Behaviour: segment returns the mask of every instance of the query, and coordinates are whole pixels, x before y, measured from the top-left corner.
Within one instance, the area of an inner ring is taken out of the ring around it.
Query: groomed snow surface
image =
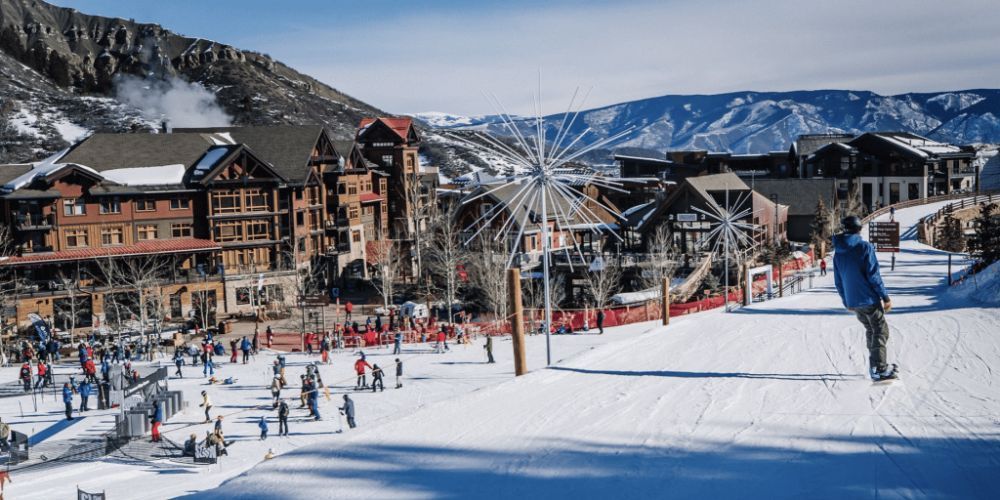
[[[994,367],[1000,359],[1000,309],[946,289],[947,255],[913,241],[915,219],[941,206],[932,205],[898,211],[906,240],[891,272],[887,253],[880,256],[894,307],[887,317],[891,329],[889,356],[901,366],[901,382],[875,387],[867,378],[867,353],[860,323],[843,309],[829,275],[809,292],[748,307],[727,315],[717,311],[675,318],[667,328],[648,323],[610,330],[604,335],[554,336],[555,366],[545,370],[543,338],[528,339],[531,374],[513,379],[509,341],[496,342],[497,365],[484,365],[481,346],[453,347],[451,354],[405,353],[408,377],[402,390],[392,389],[391,355],[384,351],[369,357],[389,372],[387,392],[356,394],[359,429],[331,435],[338,426],[334,409],[350,378],[349,355],[340,355],[323,372],[324,381],[336,381],[333,402],[322,401],[323,422],[299,422],[303,410],[296,410],[290,437],[256,441],[256,418],[272,414],[258,406],[267,403],[268,358],[248,367],[223,367],[222,376],[237,374],[239,384],[209,389],[226,418],[227,436],[238,439],[219,465],[194,470],[171,463],[138,465],[109,460],[16,476],[8,489],[10,499],[70,497],[76,483],[90,490],[107,489],[110,498],[158,498],[182,496],[201,499],[450,498],[996,498],[1000,489],[1000,391]],[[201,419],[195,406],[164,427],[178,441],[194,430],[202,436],[208,425],[183,426]],[[170,381],[194,397],[202,380]],[[296,380],[303,360],[296,355],[289,377]],[[262,461],[266,448],[274,448],[278,458]]]

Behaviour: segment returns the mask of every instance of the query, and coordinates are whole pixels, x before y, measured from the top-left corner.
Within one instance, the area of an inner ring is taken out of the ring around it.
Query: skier
[[[344,405],[339,408],[342,414],[346,416],[348,422],[349,428],[356,428],[355,417],[355,413],[354,404],[347,394],[344,394],[343,397],[344,401]]]
[[[72,420],[72,411],[73,393],[70,387],[69,383],[64,383],[62,391],[63,400],[65,407],[66,420]]]
[[[21,368],[19,377],[22,382],[24,392],[30,392],[32,388],[32,372],[30,362],[30,360],[24,362]]]
[[[184,363],[184,359],[182,349],[175,350],[174,362],[176,367],[175,376],[183,378],[182,369],[181,369]]]
[[[234,337],[230,342],[231,354],[229,362],[232,363],[237,363],[237,348],[238,340]]]
[[[397,330],[394,334],[394,349],[393,354],[396,355],[401,354],[402,333]]]
[[[214,376],[214,367],[213,356],[210,351],[206,352],[202,355],[204,365],[203,366],[203,377]]]
[[[347,301],[344,308],[345,310],[346,316],[346,320],[350,321],[352,316],[353,307],[353,303],[351,301]]]
[[[261,416],[259,421],[258,426],[260,430],[260,440],[266,440],[268,432],[268,424],[265,416]]]
[[[875,381],[897,378],[897,365],[887,363],[887,345],[889,330],[884,315],[891,310],[892,304],[880,274],[878,260],[873,246],[859,235],[862,228],[861,220],[856,216],[847,216],[842,221],[843,234],[834,235],[834,269],[835,285],[845,307],[854,313],[865,328],[867,345],[869,352],[870,376]]]
[[[494,359],[492,350],[493,346],[492,336],[486,335],[486,341],[484,347],[487,355],[488,361],[486,362],[491,364],[495,362]]]
[[[88,403],[89,397],[92,392],[92,387],[89,378],[83,381],[79,384],[78,391],[81,397],[80,412],[89,411]]]
[[[277,408],[280,398],[280,394],[282,386],[280,376],[281,375],[275,374],[272,380],[270,388],[273,400],[273,404],[272,408]]]
[[[310,414],[313,415],[316,421],[322,420],[318,407],[318,392],[316,384],[311,379],[307,378],[307,385],[308,389],[307,396],[307,400],[310,410]]]
[[[364,358],[363,354],[362,357],[357,360],[355,364],[355,368],[357,376],[356,390],[361,389],[367,389],[368,387],[366,381],[366,368],[371,369],[372,367]]]
[[[46,380],[47,367],[43,359],[39,359],[36,371],[37,380],[33,388],[37,389],[40,387],[44,388]]]
[[[182,456],[187,457],[195,457],[196,453],[197,443],[197,435],[194,433],[192,433],[187,441],[185,441],[182,452]]]
[[[826,276],[827,265],[825,259],[821,260],[820,261],[820,276]]]
[[[153,413],[151,417],[152,426],[151,433],[151,438],[153,442],[160,442],[161,438],[160,433],[160,428],[163,418],[163,411],[160,403],[155,403]]]
[[[396,371],[396,388],[398,389],[402,387],[401,379],[403,375],[403,365],[400,359],[396,357],[395,361]]]
[[[384,391],[383,374],[383,370],[377,365],[379,364],[374,364],[372,371],[373,378],[372,389],[372,393],[376,392],[376,386],[382,391]]]
[[[603,325],[605,318],[605,314],[603,309],[598,309],[596,317],[597,327],[599,331],[599,334],[604,334]]]
[[[290,408],[285,400],[280,400],[278,407],[279,427],[279,436],[288,436],[288,417],[290,412]]]
[[[274,336],[272,329],[273,328],[269,325],[266,329],[266,336],[267,346],[269,349],[272,347]]]
[[[199,406],[204,407],[205,415],[205,419],[204,423],[211,422],[210,414],[210,410],[212,406],[211,401],[206,391],[202,390],[201,393],[203,401]]]
[[[252,349],[252,345],[249,339],[244,336],[241,343],[240,348],[243,354],[242,358],[243,360],[243,364],[247,364],[250,357],[250,354]]]
[[[252,352],[255,356],[258,353],[259,349],[259,330],[255,329],[252,339]]]

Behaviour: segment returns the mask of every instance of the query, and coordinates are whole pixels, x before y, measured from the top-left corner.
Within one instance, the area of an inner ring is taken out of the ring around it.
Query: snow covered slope
[[[843,309],[829,276],[810,292],[749,307],[733,314],[711,313],[688,316],[634,338],[606,344],[526,376],[438,403],[377,426],[365,426],[342,437],[290,452],[194,498],[535,498],[995,498],[1000,488],[1000,392],[993,385],[1000,382],[1000,344],[996,339],[1000,310],[956,299],[945,291],[946,254],[915,242],[912,229],[917,217],[940,208],[932,205],[897,211],[906,231],[895,271],[888,271],[888,255],[882,255],[883,273],[892,296],[890,358],[902,366],[902,382],[874,387],[866,377],[867,357],[861,325]]]

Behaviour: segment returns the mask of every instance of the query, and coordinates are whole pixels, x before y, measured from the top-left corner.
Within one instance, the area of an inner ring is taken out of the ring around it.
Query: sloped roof
[[[314,149],[325,129],[320,125],[281,125],[279,126],[240,127],[196,128],[174,129],[175,133],[227,133],[235,142],[248,146],[258,158],[272,165],[275,171],[290,182],[300,184],[306,181],[310,172],[309,163]],[[339,154],[346,154],[338,149]]]
[[[397,118],[389,117],[380,117],[376,118],[363,118],[359,126],[358,137],[371,125],[377,121],[380,121],[396,134],[401,140],[406,141],[409,132],[413,125],[412,117],[401,117]]]
[[[778,195],[778,203],[789,206],[789,215],[812,215],[815,211],[818,199],[822,199],[828,209],[834,206],[836,191],[836,179],[791,179],[759,179],[755,181],[755,190],[768,198],[774,194]]]
[[[219,244],[211,240],[192,238],[179,238],[175,239],[147,240],[124,246],[74,249],[40,253],[30,253],[19,256],[12,256],[0,259],[0,266],[8,265],[31,264],[57,261],[90,259],[115,256],[133,256],[167,254],[178,252],[207,251],[222,248]]]
[[[813,153],[817,150],[831,143],[848,142],[856,137],[850,134],[808,134],[806,135],[800,135],[792,146],[797,156],[807,156]]]
[[[6,164],[4,165],[0,165],[0,185],[3,185],[14,180],[33,169],[33,164]]]
[[[750,187],[738,176],[734,173],[728,172],[726,173],[690,177],[686,178],[684,182],[688,184],[708,200],[713,200],[708,191],[724,191],[728,189],[732,191],[743,190],[750,190]]]
[[[478,189],[469,194],[468,198],[477,196],[484,192],[494,190],[485,197],[492,198],[494,202],[505,206],[508,213],[520,224],[530,212],[541,216],[541,197],[523,196],[519,197],[518,194],[523,186],[518,183],[498,188],[498,185],[483,185]],[[569,224],[592,223],[603,223],[603,220],[597,221],[591,220],[595,218],[579,206],[583,201],[582,196],[574,202],[562,196],[558,196],[548,199],[548,211],[550,221],[568,222]],[[597,216],[602,218],[606,216],[613,220],[617,218],[600,207],[589,207]],[[540,226],[536,223],[529,222],[527,230],[539,230]]]
[[[83,140],[57,161],[61,163],[74,163],[86,166],[98,172],[115,169],[170,165],[180,164],[189,169],[200,158],[212,143],[210,139],[198,133],[142,134],[96,133]]]

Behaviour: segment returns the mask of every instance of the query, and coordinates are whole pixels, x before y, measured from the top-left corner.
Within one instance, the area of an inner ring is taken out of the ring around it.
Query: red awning
[[[66,250],[54,252],[32,253],[4,258],[0,258],[0,266],[28,264],[63,261],[85,260],[105,257],[154,255],[215,250],[221,248],[219,244],[210,240],[191,238],[180,238],[178,239],[150,240],[130,245],[111,247],[89,248]]]
[[[370,192],[364,192],[359,195],[360,202],[364,203],[369,202],[375,202],[382,201],[382,197],[376,193]]]

